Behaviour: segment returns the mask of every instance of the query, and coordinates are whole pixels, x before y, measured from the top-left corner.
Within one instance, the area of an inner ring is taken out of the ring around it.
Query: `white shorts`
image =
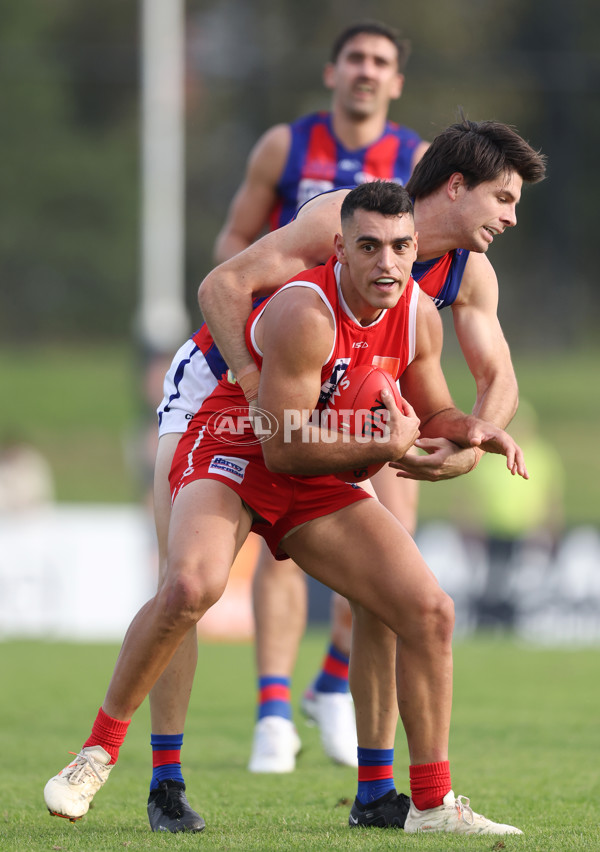
[[[157,409],[159,437],[169,433],[184,433],[187,429],[189,422],[215,388],[218,382],[201,350],[193,338],[189,338],[177,352],[165,377],[163,388],[164,398]]]

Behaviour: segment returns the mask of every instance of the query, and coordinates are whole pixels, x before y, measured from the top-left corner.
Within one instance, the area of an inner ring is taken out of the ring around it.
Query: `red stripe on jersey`
[[[305,158],[302,167],[302,177],[309,177],[313,179],[334,181],[337,165],[337,153],[335,140],[330,134],[326,126],[317,123],[311,130]]]
[[[175,750],[163,750],[153,751],[152,756],[153,764],[153,768],[160,766],[179,763],[181,762],[180,753],[180,749]]]
[[[273,700],[277,700],[290,701],[290,688],[281,684],[271,684],[260,689],[259,700],[261,704]]]
[[[366,782],[393,778],[393,765],[373,766],[365,766],[359,765],[358,770],[358,782]]]
[[[399,139],[393,136],[384,136],[383,138],[371,146],[366,152],[363,169],[366,175],[373,178],[390,179],[394,176],[394,166],[398,152],[399,144]]]
[[[282,200],[278,200],[272,209],[269,215],[269,228],[271,232],[279,228],[282,225],[279,221],[283,205]]]
[[[440,258],[438,262],[432,265],[430,269],[420,277],[418,282],[420,289],[432,298],[436,298],[445,284],[453,259],[453,252],[449,252]]]

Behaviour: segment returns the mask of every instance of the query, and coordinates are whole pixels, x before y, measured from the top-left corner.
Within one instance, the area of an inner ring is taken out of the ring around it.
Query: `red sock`
[[[125,738],[130,721],[123,721],[115,719],[109,716],[100,708],[92,729],[92,733],[82,747],[85,748],[90,746],[99,745],[107,751],[111,757],[110,764],[116,763],[119,754],[119,750]]]
[[[442,805],[444,796],[451,790],[451,782],[449,761],[443,761],[419,765],[411,765],[409,769],[410,775],[410,781],[411,797],[416,808],[424,810]]]

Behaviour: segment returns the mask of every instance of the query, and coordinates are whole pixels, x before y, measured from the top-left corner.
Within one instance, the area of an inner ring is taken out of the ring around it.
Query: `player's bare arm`
[[[511,437],[493,424],[462,412],[455,407],[446,383],[440,363],[442,340],[441,320],[432,302],[423,298],[419,306],[417,333],[418,348],[414,359],[403,375],[401,381],[402,393],[412,405],[420,418],[421,438],[416,442],[417,446],[423,446],[422,438],[444,438],[471,453],[469,466],[462,472],[467,472],[473,465],[473,447],[506,456],[508,470],[527,478],[527,473],[522,451]],[[405,460],[405,464],[414,463],[413,458]]]
[[[456,410],[441,367],[441,356],[443,340],[443,330],[440,316],[432,301],[420,293],[417,315],[415,356],[399,379],[402,395],[413,407],[420,419],[422,425],[430,421],[442,412],[448,410],[452,411]],[[433,434],[429,429],[428,434]]]
[[[453,409],[454,405],[440,363],[443,338],[441,319],[432,301],[421,293],[417,318],[417,348],[414,359],[401,377],[401,388],[403,395],[414,405],[423,423],[430,420],[434,414],[447,409]],[[433,437],[425,437],[422,432],[415,445],[426,454],[410,453],[390,464],[397,472],[397,477],[425,481],[438,481],[453,478],[469,471],[475,464],[477,450],[462,447],[438,434]]]
[[[503,428],[507,426],[516,412],[518,401],[518,387],[509,349],[497,316],[498,300],[498,284],[495,272],[488,258],[482,254],[470,253],[457,300],[452,307],[455,331],[469,369],[476,382],[477,394],[472,413]]]
[[[273,127],[261,136],[250,153],[245,177],[231,203],[226,220],[216,240],[214,253],[216,262],[222,262],[232,257],[250,245],[263,231],[276,199],[276,187],[284,168],[290,148],[291,136],[289,125],[281,124]]]
[[[293,222],[265,236],[242,252],[214,269],[200,285],[198,296],[199,306],[219,350],[235,375],[253,363],[244,341],[245,326],[252,309],[252,297],[262,295],[268,295],[299,272],[325,262],[333,252],[334,238],[340,227],[339,211],[347,190],[322,196],[320,202],[310,202],[311,210],[307,209]]]
[[[276,417],[280,427],[276,435],[263,445],[266,467],[276,472],[301,475],[326,474],[345,470],[350,467],[388,461],[404,454],[418,436],[418,419],[411,408],[406,416],[398,410],[391,395],[386,401],[390,413],[388,441],[357,442],[350,436],[309,424],[311,414],[317,404],[321,385],[321,368],[329,357],[334,341],[334,327],[330,312],[318,295],[309,288],[293,288],[277,295],[269,304],[256,328],[256,341],[264,356],[258,400],[259,407],[268,411]],[[293,429],[282,428],[286,423],[295,425]]]

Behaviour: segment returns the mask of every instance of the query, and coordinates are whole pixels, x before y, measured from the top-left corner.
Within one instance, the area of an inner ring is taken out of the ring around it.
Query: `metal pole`
[[[185,305],[184,250],[184,0],[142,0],[142,226],[141,249],[141,288],[137,330],[143,346],[151,352],[173,352],[189,334],[190,321]]]

